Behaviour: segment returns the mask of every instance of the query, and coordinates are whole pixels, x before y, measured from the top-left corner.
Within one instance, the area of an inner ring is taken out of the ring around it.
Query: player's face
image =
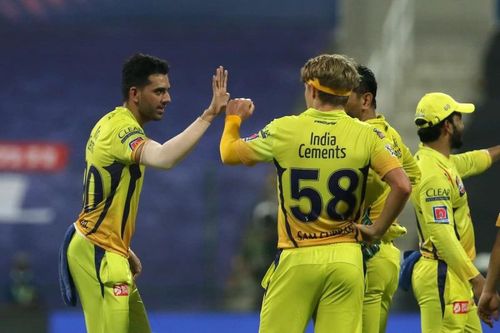
[[[170,85],[168,75],[160,74],[153,74],[148,77],[150,83],[148,84],[138,91],[138,110],[144,123],[153,119],[156,121],[162,119],[166,106],[171,100],[169,92]]]
[[[363,106],[362,95],[359,94],[353,91],[349,96],[349,98],[345,106],[345,110],[348,115],[354,118],[356,118],[361,119],[362,107]]]
[[[453,133],[451,134],[450,141],[451,148],[456,149],[457,149],[461,147],[463,143],[462,138],[464,126],[462,119],[461,114],[457,114],[452,117],[452,123]]]

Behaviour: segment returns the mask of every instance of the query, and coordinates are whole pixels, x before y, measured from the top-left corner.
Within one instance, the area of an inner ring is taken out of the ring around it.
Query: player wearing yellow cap
[[[414,188],[410,199],[416,211],[421,257],[415,264],[411,280],[414,294],[420,307],[421,315],[422,332],[482,332],[474,298],[479,299],[484,283],[484,278],[472,262],[476,256],[474,234],[466,190],[461,179],[481,173],[500,157],[500,146],[453,155],[450,151],[461,146],[463,129],[462,114],[474,112],[474,105],[469,103],[459,103],[450,96],[443,93],[429,93],[421,98],[416,109],[415,119],[421,144],[415,156],[421,171],[421,181]]]
[[[230,101],[227,106],[225,126],[221,141],[221,155],[223,163],[252,165],[258,162],[273,162],[277,171],[277,191],[280,210],[278,214],[278,255],[261,283],[266,289],[261,312],[260,332],[303,333],[311,316],[315,321],[315,333],[331,332],[360,333],[361,329],[363,290],[363,268],[359,229],[369,239],[379,239],[402,209],[411,189],[411,185],[401,166],[389,141],[379,137],[372,127],[348,116],[343,109],[352,90],[358,85],[359,77],[354,63],[343,55],[321,55],[307,61],[300,72],[305,88],[306,111],[298,115],[275,119],[259,132],[242,140],[239,133],[240,124],[252,114],[254,107],[252,101],[243,99]],[[369,226],[357,224],[361,218],[367,174],[370,166],[391,186],[386,205],[377,222]]]
[[[365,279],[365,290],[363,306],[363,332],[385,332],[388,315],[393,296],[397,288],[400,263],[400,250],[394,245],[393,240],[406,234],[406,229],[395,220],[381,240],[378,252],[372,255],[370,246],[365,247],[366,268]],[[420,180],[420,171],[409,149],[402,140],[399,134],[385,119],[382,115],[376,113],[376,106],[377,82],[374,74],[370,69],[358,64],[357,69],[361,77],[360,85],[353,90],[346,105],[346,112],[351,116],[359,119],[375,127],[380,135],[387,137],[392,143],[396,155],[408,176],[413,186]],[[377,221],[386,201],[390,190],[388,185],[370,168],[366,189],[365,212],[366,222]]]

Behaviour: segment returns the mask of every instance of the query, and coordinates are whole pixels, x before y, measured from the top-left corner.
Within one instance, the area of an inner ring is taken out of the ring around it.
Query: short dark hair
[[[358,65],[357,70],[360,75],[360,82],[357,88],[353,90],[359,95],[370,92],[373,96],[372,103],[375,110],[377,106],[376,99],[378,85],[374,73],[369,68],[363,65]]]
[[[128,59],[124,64],[122,70],[122,93],[124,100],[128,100],[128,95],[130,88],[134,86],[139,87],[143,87],[149,83],[149,76],[153,74],[167,74],[169,71],[169,66],[166,61],[153,56],[140,53],[137,53]]]
[[[426,143],[433,142],[437,140],[441,134],[441,129],[446,121],[451,122],[454,115],[462,115],[458,112],[453,112],[440,122],[433,126],[418,129],[417,133],[422,143]],[[426,120],[420,119],[416,119],[415,122],[417,125],[421,125]]]

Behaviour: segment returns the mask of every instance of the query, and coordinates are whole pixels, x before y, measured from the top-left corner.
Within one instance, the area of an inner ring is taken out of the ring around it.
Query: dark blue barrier
[[[239,333],[254,333],[258,331],[259,314],[255,313],[183,313],[161,312],[152,312],[150,317],[153,333],[160,333],[167,332],[171,333],[182,332],[219,333],[232,333],[236,331]],[[50,326],[49,333],[85,333],[84,321],[82,313],[61,311],[53,313],[50,319]],[[417,313],[395,313],[390,315],[386,333],[420,333],[420,315]],[[496,326],[492,329],[483,324],[483,331],[487,333],[500,332],[500,323],[496,323]],[[312,333],[313,329],[311,323],[305,333]]]

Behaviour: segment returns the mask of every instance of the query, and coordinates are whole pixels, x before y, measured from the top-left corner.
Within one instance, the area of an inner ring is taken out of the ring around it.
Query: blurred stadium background
[[[500,66],[499,8],[495,0],[393,0],[364,1],[360,0],[217,1],[187,0],[180,1],[128,0],[0,0],[0,71],[3,83],[0,93],[0,262],[0,332],[84,332],[82,313],[62,307],[57,284],[57,250],[68,223],[72,223],[80,211],[84,147],[91,128],[99,117],[121,103],[120,72],[124,59],[136,52],[149,53],[169,60],[172,99],[163,121],[145,126],[149,136],[161,142],[181,131],[207,106],[210,98],[210,76],[220,63],[230,70],[230,90],[232,97],[252,97],[257,107],[254,117],[244,124],[243,135],[252,134],[273,118],[304,110],[299,70],[307,59],[320,53],[344,53],[373,68],[379,80],[379,109],[399,131],[414,153],[418,141],[412,120],[417,100],[428,91],[444,91],[463,101],[475,102],[478,112],[466,119],[465,150],[498,145]],[[147,170],[132,247],[142,260],[144,270],[138,284],[151,317],[154,332],[256,332],[261,294],[259,279],[273,256],[275,242],[273,170],[271,166],[225,167],[219,162],[218,143],[224,121],[218,119],[190,156],[172,171]],[[498,165],[479,177],[466,181],[476,231],[479,268],[485,271],[495,232],[494,221],[498,213],[500,180]],[[396,292],[388,332],[419,332],[418,308],[410,293]],[[417,248],[414,216],[408,205],[401,222],[410,229],[409,235],[397,243],[403,250]]]

